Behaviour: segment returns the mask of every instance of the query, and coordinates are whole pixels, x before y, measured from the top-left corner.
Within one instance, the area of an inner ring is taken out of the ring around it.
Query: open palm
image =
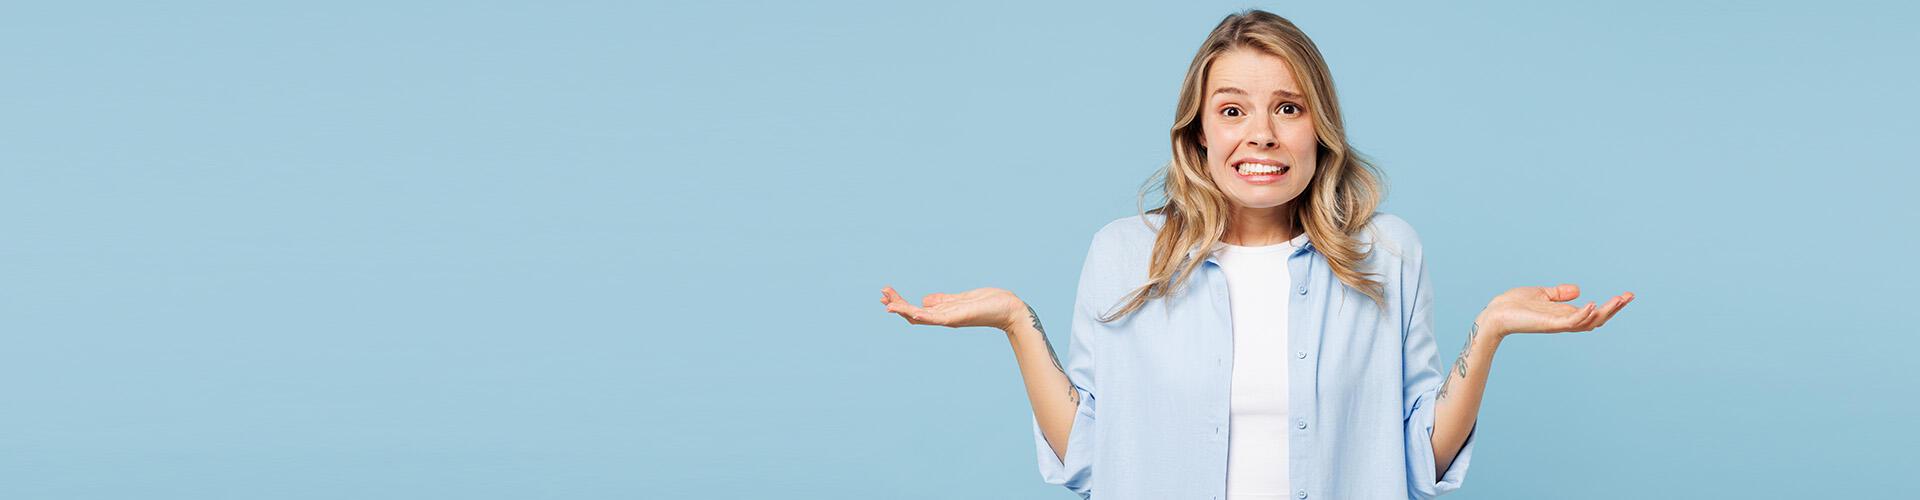
[[[925,296],[917,306],[907,300],[891,287],[884,287],[881,302],[888,312],[896,313],[913,324],[934,325],[952,327],[984,326],[1006,329],[1015,319],[1026,314],[1024,303],[1012,292],[996,288],[979,288],[956,294],[936,293]]]
[[[1492,323],[1481,328],[1494,328],[1504,333],[1549,333],[1590,331],[1603,325],[1635,297],[1630,291],[1611,298],[1605,304],[1597,305],[1592,302],[1580,307],[1565,303],[1580,297],[1578,285],[1563,284],[1553,287],[1521,287],[1512,289],[1494,298],[1480,317]]]

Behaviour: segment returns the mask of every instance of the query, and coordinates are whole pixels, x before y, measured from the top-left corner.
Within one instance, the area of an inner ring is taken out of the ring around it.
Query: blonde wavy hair
[[[1123,307],[1100,318],[1104,322],[1122,318],[1141,308],[1149,300],[1165,297],[1183,286],[1225,234],[1232,203],[1209,175],[1200,136],[1202,127],[1200,113],[1205,104],[1205,79],[1216,57],[1234,49],[1253,49],[1285,59],[1303,89],[1317,138],[1317,167],[1305,191],[1291,202],[1294,227],[1302,227],[1340,281],[1373,299],[1377,306],[1385,307],[1384,283],[1367,278],[1378,275],[1357,270],[1370,251],[1355,236],[1370,220],[1384,195],[1383,176],[1373,164],[1348,145],[1329,68],[1311,39],[1288,19],[1262,10],[1252,9],[1227,16],[1209,35],[1190,64],[1180,94],[1174,123],[1171,129],[1172,161],[1147,181],[1162,177],[1165,204],[1143,212],[1164,215],[1164,226],[1159,229],[1149,266],[1148,282],[1129,293]],[[1140,198],[1142,207],[1147,193],[1143,188]]]

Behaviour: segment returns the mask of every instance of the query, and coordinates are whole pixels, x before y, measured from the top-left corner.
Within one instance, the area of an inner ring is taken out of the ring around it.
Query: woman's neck
[[[1228,228],[1223,238],[1223,242],[1234,245],[1245,246],[1266,246],[1288,241],[1298,236],[1301,230],[1295,226],[1291,202],[1280,206],[1260,209],[1240,207],[1235,207],[1228,220]]]

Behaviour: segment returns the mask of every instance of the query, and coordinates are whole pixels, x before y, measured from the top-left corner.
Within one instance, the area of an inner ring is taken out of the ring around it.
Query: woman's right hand
[[[888,311],[899,315],[912,324],[935,325],[955,328],[977,326],[991,327],[1011,332],[1012,325],[1031,320],[1025,303],[1010,291],[996,288],[979,288],[956,294],[935,293],[925,296],[918,307],[908,301],[892,288],[883,286],[881,302]]]

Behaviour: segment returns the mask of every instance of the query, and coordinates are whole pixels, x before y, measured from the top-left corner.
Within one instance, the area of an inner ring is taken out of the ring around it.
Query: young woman
[[[1096,233],[1080,275],[1065,367],[1054,354],[1038,315],[1010,291],[992,288],[926,296],[918,306],[885,287],[881,303],[913,324],[995,327],[1007,332],[1032,403],[1039,465],[1043,478],[1091,499],[1328,499],[1429,498],[1459,488],[1471,455],[1476,418],[1495,351],[1508,334],[1589,331],[1604,324],[1634,297],[1629,293],[1580,307],[1567,304],[1581,293],[1575,285],[1514,288],[1493,299],[1469,328],[1467,343],[1447,370],[1437,370],[1431,290],[1420,240],[1405,220],[1376,210],[1382,189],[1373,167],[1348,146],[1328,67],[1310,39],[1289,21],[1267,12],[1252,10],[1229,16],[1213,30],[1189,66],[1171,133],[1173,159],[1163,173],[1166,204],[1140,215],[1116,220]]]

